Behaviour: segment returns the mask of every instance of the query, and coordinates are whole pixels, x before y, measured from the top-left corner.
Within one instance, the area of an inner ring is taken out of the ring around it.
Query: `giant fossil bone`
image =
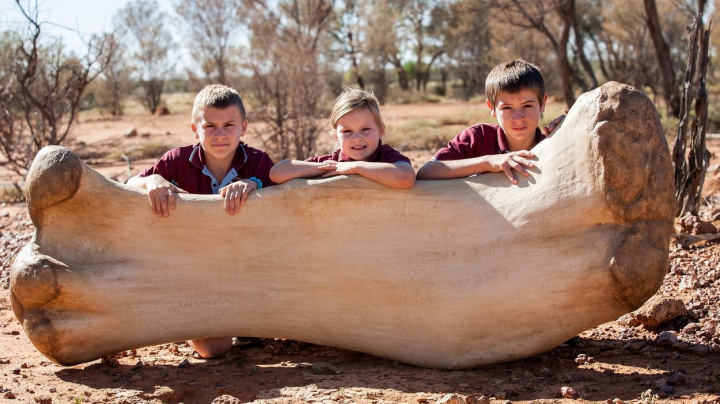
[[[526,357],[542,352],[587,329],[634,310],[656,292],[666,272],[674,208],[672,170],[667,146],[654,105],[642,92],[618,83],[609,83],[580,97],[554,135],[536,147],[537,169],[513,187],[503,174],[485,174],[465,179],[417,182],[410,190],[393,190],[356,176],[316,180],[298,180],[255,192],[238,215],[227,216],[219,196],[182,195],[168,219],[153,216],[145,191],[105,179],[64,147],[45,147],[35,159],[26,182],[29,210],[37,232],[15,260],[11,277],[11,299],[14,312],[38,351],[59,364],[72,365],[128,349],[186,339],[241,335],[286,338],[356,350],[426,367],[463,368]]]

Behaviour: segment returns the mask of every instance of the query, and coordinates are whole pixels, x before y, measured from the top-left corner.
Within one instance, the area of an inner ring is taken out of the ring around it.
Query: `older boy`
[[[534,167],[530,159],[535,156],[530,150],[547,136],[565,116],[561,116],[553,121],[543,134],[538,127],[540,116],[544,111],[547,98],[543,77],[537,66],[519,59],[498,64],[489,74],[486,80],[485,89],[487,99],[486,103],[493,117],[497,118],[499,125],[482,123],[469,127],[452,139],[446,147],[440,149],[435,156],[418,170],[417,175],[418,180],[460,178],[484,172],[505,172],[513,184],[518,184],[513,169],[525,176],[530,176],[525,167]]]
[[[200,143],[175,148],[165,153],[155,164],[127,182],[131,185],[147,189],[153,212],[160,217],[167,217],[175,206],[174,193],[219,194],[224,197],[224,210],[232,215],[240,211],[251,191],[275,184],[269,179],[269,172],[273,165],[271,158],[263,151],[245,145],[240,139],[245,135],[248,123],[242,99],[234,89],[221,85],[208,85],[196,95],[191,118],[191,130]],[[219,357],[228,352],[232,344],[232,338],[210,338],[190,341],[191,346],[204,358]]]

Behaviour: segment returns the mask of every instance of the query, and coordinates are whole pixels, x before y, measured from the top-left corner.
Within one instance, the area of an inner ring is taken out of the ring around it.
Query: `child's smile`
[[[383,135],[378,125],[372,112],[366,108],[352,110],[338,119],[334,134],[340,145],[341,151],[352,160],[361,161],[367,160],[376,150]]]

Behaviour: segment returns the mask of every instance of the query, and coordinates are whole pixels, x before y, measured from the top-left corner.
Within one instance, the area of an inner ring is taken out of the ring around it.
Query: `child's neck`
[[[214,157],[206,155],[206,161],[205,165],[215,179],[219,182],[221,182],[229,171],[232,165],[234,154],[233,154],[221,159],[217,159]]]
[[[514,152],[524,150],[530,150],[537,145],[537,141],[534,136],[525,142],[514,142],[510,139],[507,139],[508,143],[508,147],[510,152]]]

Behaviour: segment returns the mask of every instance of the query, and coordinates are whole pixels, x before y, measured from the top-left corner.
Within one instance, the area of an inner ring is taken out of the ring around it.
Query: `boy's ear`
[[[545,109],[548,96],[546,95],[548,94],[544,94],[540,107],[540,112],[543,113]]]
[[[246,131],[248,126],[248,122],[245,118],[245,120],[243,120],[241,125],[242,131],[240,137],[243,137],[246,133]]]
[[[491,111],[491,115],[494,117],[496,116],[495,113],[495,109],[493,105],[489,99],[485,101],[487,106]]]
[[[191,123],[191,129],[194,135],[195,140],[196,139],[199,139],[199,136],[197,131],[197,127],[195,123]]]

